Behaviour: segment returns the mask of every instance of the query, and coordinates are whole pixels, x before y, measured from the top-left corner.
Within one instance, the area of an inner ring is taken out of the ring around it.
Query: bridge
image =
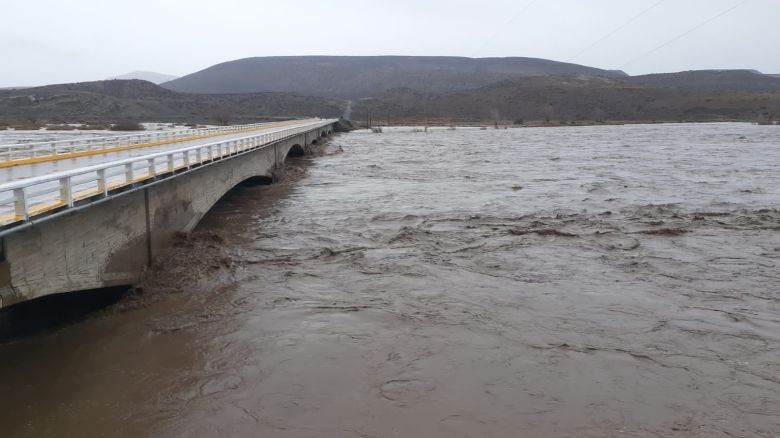
[[[223,195],[241,182],[254,179],[271,180],[273,171],[289,156],[300,156],[332,134],[337,120],[308,119],[274,123],[170,131],[0,146],[0,308],[32,299],[54,294],[135,284],[151,262],[171,247],[177,234],[190,232]]]

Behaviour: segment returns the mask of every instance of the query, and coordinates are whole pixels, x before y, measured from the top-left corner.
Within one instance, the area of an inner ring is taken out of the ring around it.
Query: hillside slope
[[[180,92],[203,93],[294,92],[302,94],[348,98],[357,98],[377,95],[386,90],[401,87],[412,87],[421,91],[439,93],[472,89],[519,76],[578,74],[608,77],[623,77],[624,73],[535,58],[485,58],[386,56],[365,57],[306,56],[302,57],[267,57],[249,58],[226,62],[163,84],[167,88]]]
[[[374,120],[418,121],[433,120],[459,122],[525,121],[558,122],[626,121],[705,121],[738,120],[751,121],[764,117],[775,117],[780,114],[780,91],[728,90],[717,90],[698,88],[680,88],[637,85],[628,80],[579,76],[549,76],[520,78],[490,85],[479,89],[446,94],[424,93],[410,89],[397,89],[388,91],[378,98],[363,100],[353,108],[353,120],[362,121],[371,115]]]
[[[178,76],[169,75],[155,72],[141,71],[135,71],[126,74],[106,79],[109,80],[117,79],[120,80],[132,80],[134,79],[147,81],[158,85],[162,83],[167,82],[178,79]]]
[[[211,123],[226,119],[232,122],[240,122],[276,117],[299,117],[310,116],[339,117],[343,111],[341,103],[318,97],[307,97],[290,93],[259,93],[239,95],[202,95],[178,93],[145,81],[135,80],[112,80],[92,82],[55,85],[17,90],[0,90],[0,121],[12,122],[30,120],[42,120],[66,122],[136,120],[142,121]]]
[[[647,86],[714,90],[719,91],[732,90],[755,91],[780,91],[780,78],[775,77],[748,70],[702,70],[675,73],[653,74],[626,78],[626,82],[636,85]]]

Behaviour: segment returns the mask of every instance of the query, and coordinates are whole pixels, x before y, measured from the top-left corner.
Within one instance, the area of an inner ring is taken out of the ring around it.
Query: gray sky
[[[0,0],[0,39],[3,63],[0,69],[0,87],[95,80],[142,69],[181,76],[224,61],[253,56],[288,55],[398,55],[525,56],[575,62],[602,68],[623,69],[631,74],[717,68],[750,68],[780,75],[779,38],[780,0],[719,0],[666,0],[657,5],[659,0],[384,0],[295,0],[273,1],[230,0]],[[736,5],[741,6],[697,29],[703,23]],[[648,11],[627,25],[628,21],[644,11]]]

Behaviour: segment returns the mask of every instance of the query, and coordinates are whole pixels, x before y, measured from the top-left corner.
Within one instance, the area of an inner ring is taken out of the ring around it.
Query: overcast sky
[[[0,40],[3,60],[0,69],[0,86],[19,86],[103,79],[140,69],[181,76],[224,61],[253,56],[291,55],[450,55],[476,57],[527,56],[574,62],[602,68],[622,69],[631,74],[717,68],[752,68],[768,73],[780,73],[780,0],[619,0],[359,0],[286,0],[282,1],[242,0],[0,0]]]

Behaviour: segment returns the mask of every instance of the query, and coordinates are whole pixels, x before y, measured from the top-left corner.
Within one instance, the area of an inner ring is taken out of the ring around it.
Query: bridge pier
[[[102,202],[75,208],[62,215],[45,220],[3,237],[0,248],[0,308],[51,294],[118,286],[129,286],[137,282],[153,260],[165,256],[179,234],[191,232],[204,216],[223,195],[240,183],[253,177],[271,177],[274,170],[282,165],[294,146],[306,152],[321,128],[312,133],[303,133],[240,156],[223,160],[107,198]]]

